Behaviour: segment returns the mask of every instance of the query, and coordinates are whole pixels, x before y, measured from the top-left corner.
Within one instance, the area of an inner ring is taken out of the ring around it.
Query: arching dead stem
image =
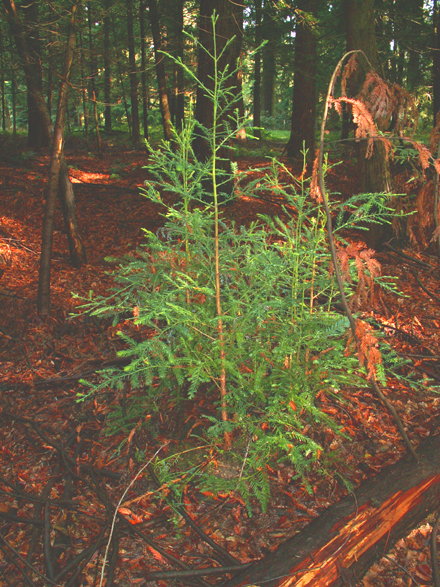
[[[327,218],[327,229],[331,256],[334,267],[335,277],[340,294],[344,311],[349,321],[353,339],[355,342],[358,352],[358,356],[360,359],[360,340],[357,334],[356,323],[348,304],[345,294],[337,259],[333,233],[331,212],[329,207],[327,194],[324,186],[323,169],[323,163],[324,137],[327,118],[330,105],[334,100],[333,93],[337,77],[341,70],[343,62],[349,56],[360,52],[368,60],[363,52],[358,50],[353,50],[345,54],[336,66],[329,84],[321,126],[319,150],[318,155],[318,183],[322,198]],[[386,407],[391,414],[406,446],[413,458],[417,461],[417,456],[411,442],[408,437],[404,429],[403,424],[394,407],[386,397],[380,388],[373,372],[369,376],[374,392]]]

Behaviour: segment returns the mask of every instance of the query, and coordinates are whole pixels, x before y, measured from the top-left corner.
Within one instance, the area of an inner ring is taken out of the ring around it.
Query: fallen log
[[[282,544],[277,550],[222,585],[222,587],[243,587],[247,586],[268,587],[333,587],[352,586],[401,538],[425,519],[427,515],[440,507],[440,434],[427,439],[417,450],[418,462],[409,456],[386,468],[378,475],[347,496],[309,524],[305,529]]]

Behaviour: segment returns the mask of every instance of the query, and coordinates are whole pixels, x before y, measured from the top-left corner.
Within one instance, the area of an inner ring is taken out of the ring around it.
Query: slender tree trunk
[[[149,16],[153,37],[156,72],[158,85],[160,109],[161,111],[164,136],[165,140],[172,141],[173,138],[172,133],[171,118],[167,88],[164,60],[164,56],[160,53],[162,45],[162,42],[159,23],[159,19],[156,0],[148,0],[149,12]]]
[[[5,83],[4,60],[4,56],[3,35],[0,29],[0,78],[1,90],[2,112],[2,130],[5,131],[6,129],[6,110],[5,89]]]
[[[262,83],[262,110],[264,114],[271,117],[275,117],[275,111],[276,89],[275,85],[276,79],[276,59],[277,55],[276,48],[276,18],[275,9],[271,0],[264,0],[263,18],[262,27],[262,36],[266,43],[262,51],[263,64]]]
[[[440,110],[440,14],[438,1],[434,0],[433,5],[434,38],[434,47],[432,61],[433,59],[433,124],[436,125],[436,120],[437,114]]]
[[[142,103],[143,125],[143,135],[146,140],[148,140],[148,91],[147,84],[146,61],[145,25],[145,0],[140,0],[139,9],[140,32],[141,40],[140,38],[141,50],[141,87]]]
[[[184,121],[184,81],[183,68],[174,61],[173,66],[174,98],[174,123],[177,130],[182,129]],[[184,53],[184,46],[183,31],[184,23],[183,12],[184,4],[183,0],[177,0],[176,8],[174,18],[174,57],[182,61],[183,63]]]
[[[136,148],[140,145],[139,113],[138,102],[138,84],[136,68],[136,61],[135,44],[133,26],[133,0],[126,0],[127,18],[128,45],[129,57],[129,64],[130,70],[129,74],[131,94],[132,130],[132,137],[133,143]]]
[[[133,141],[132,124],[131,114],[128,106],[123,78],[122,73],[120,59],[116,59],[120,86],[121,88],[121,92],[125,110],[127,119],[127,123],[129,128],[129,132]],[[114,20],[112,20],[113,39],[115,48],[118,46],[115,25]]]
[[[307,153],[306,158],[308,165],[313,162],[315,155],[315,128],[316,94],[315,88],[316,82],[317,40],[314,28],[315,23],[310,19],[309,15],[315,20],[317,13],[317,0],[299,0],[297,4],[298,8],[295,32],[295,68],[292,107],[291,130],[290,138],[286,147],[287,155],[291,157],[300,157],[303,150]]]
[[[87,152],[89,149],[89,131],[88,133],[89,125],[88,103],[87,100],[87,87],[85,75],[85,68],[84,49],[81,28],[79,30],[80,52],[80,62],[81,82],[82,88],[81,92],[82,96],[82,102],[84,122],[84,129],[86,140]]]
[[[110,0],[105,0],[105,4],[104,6],[105,12],[103,21],[104,35],[104,92],[105,108],[104,112],[105,126],[105,133],[111,133],[112,129],[111,104],[111,77],[110,54],[110,17],[109,13],[110,9]]]
[[[253,133],[256,138],[261,139],[261,50],[258,50],[254,59],[254,76],[253,99],[253,124],[254,128]],[[255,0],[255,45],[257,49],[262,44],[261,24],[262,0]]]
[[[97,107],[97,94],[95,81],[98,73],[97,71],[96,56],[93,42],[92,27],[93,21],[91,3],[89,0],[87,7],[89,36],[89,44],[90,76],[90,95],[93,101],[93,108],[97,149],[99,157],[102,157],[102,148],[99,127],[99,123]]]
[[[67,176],[68,181],[67,168],[63,154],[63,146],[64,130],[67,106],[68,82],[74,55],[76,36],[76,16],[80,0],[77,1],[72,8],[72,17],[65,54],[65,61],[62,81],[59,93],[59,97],[55,127],[53,133],[51,158],[45,210],[43,224],[38,293],[37,310],[40,315],[48,315],[50,311],[50,279],[53,233],[53,229],[57,195],[60,183]],[[59,172],[64,165],[65,169],[62,178]],[[67,198],[63,200],[67,205]],[[70,180],[67,184],[71,186]]]
[[[13,127],[13,137],[15,142],[17,132],[17,127],[16,104],[16,77],[14,63],[11,63],[11,91],[12,105]]]

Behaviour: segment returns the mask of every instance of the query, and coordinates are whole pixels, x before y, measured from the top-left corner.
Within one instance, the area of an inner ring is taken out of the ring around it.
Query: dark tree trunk
[[[357,584],[371,566],[401,538],[425,519],[428,514],[438,509],[440,501],[440,434],[425,442],[417,451],[418,463],[409,457],[385,469],[377,476],[359,488],[354,494],[350,494],[313,521],[302,531],[284,543],[275,551],[233,579],[223,584],[223,587],[239,587],[247,585],[263,585],[267,587],[284,587],[298,585],[302,587],[339,587]]]
[[[85,73],[85,63],[83,41],[82,37],[81,28],[79,30],[80,52],[80,65],[81,77],[82,91],[81,89],[84,121],[84,130],[86,139],[87,151],[89,150],[89,115],[88,111],[87,90],[86,80]]]
[[[261,139],[261,50],[258,50],[254,58],[254,76],[253,99],[253,124],[254,128],[253,133],[255,137]],[[262,0],[255,0],[255,47],[259,48],[262,42],[261,26]]]
[[[379,66],[378,53],[375,32],[375,13],[374,0],[347,0],[345,4],[347,35],[347,51],[356,50],[362,50],[370,64],[365,64],[365,59],[362,55],[358,55],[358,67],[351,77],[348,86],[351,94],[356,95],[360,92],[366,73],[371,65],[376,71]],[[379,140],[375,142],[372,156],[367,158],[367,142],[363,141],[359,144],[358,159],[360,170],[360,187],[361,193],[392,193],[392,185],[389,161],[384,144]],[[391,236],[389,225],[371,224],[367,236],[367,245],[378,250],[385,240]]]
[[[143,134],[145,139],[148,140],[148,90],[147,83],[146,60],[145,26],[145,0],[140,0],[139,9],[140,32],[141,58],[141,88],[142,102],[143,124]]]
[[[262,33],[263,39],[266,43],[262,51],[263,68],[262,77],[262,110],[266,116],[275,117],[276,87],[276,60],[277,56],[276,21],[276,16],[275,9],[271,0],[264,0],[263,16],[262,23]]]
[[[236,84],[235,93],[237,97],[237,104],[239,117],[240,121],[244,121],[245,115],[245,108],[243,94],[243,90],[242,49],[243,33],[244,17],[243,4],[237,6],[237,10],[234,15],[234,19],[237,25],[239,32],[237,36],[238,45],[236,49],[238,55],[236,65],[237,70],[236,73]],[[246,131],[245,126],[240,126],[237,130],[236,138],[241,141],[246,140]]]
[[[223,112],[223,122],[231,114],[237,106],[237,89],[239,85],[237,77],[238,67],[242,37],[242,32],[239,25],[242,5],[231,0],[200,0],[199,31],[199,44],[208,51],[199,48],[198,55],[198,79],[208,90],[213,91],[214,87],[213,73],[214,65],[212,59],[208,53],[214,55],[214,42],[212,20],[214,9],[218,18],[216,24],[216,48],[217,56],[221,56],[218,62],[218,70],[219,74],[225,73],[228,77],[222,90],[229,92],[230,96],[235,96],[235,102]],[[216,121],[218,131],[222,132],[222,120],[213,121],[214,110],[212,100],[200,84],[197,89],[197,99],[195,115],[196,120],[206,129],[211,130]],[[229,153],[227,149],[221,149],[218,154],[219,158],[219,173],[218,184],[225,182],[222,187],[222,198],[231,196],[233,189],[233,178],[226,180],[224,175],[230,175],[230,168]],[[199,133],[194,142],[193,146],[195,155],[202,161],[206,161],[212,155],[211,147],[203,133]],[[211,186],[205,185],[205,191],[209,200],[212,192]],[[224,109],[226,105],[224,97],[219,107]],[[224,51],[227,40],[234,39]]]
[[[111,102],[111,76],[110,53],[110,6],[111,8],[110,0],[105,0],[104,8],[105,12],[103,21],[104,35],[104,92],[105,108],[104,112],[105,128],[105,133],[111,133],[112,129]]]
[[[98,155],[102,157],[102,150],[100,133],[99,128],[99,122],[97,108],[97,93],[95,81],[98,74],[92,31],[93,25],[91,2],[89,1],[87,6],[89,37],[89,44],[90,76],[90,93],[93,103],[93,108],[97,146]]]
[[[299,10],[296,23],[294,81],[292,107],[291,130],[290,138],[286,148],[287,155],[291,157],[300,157],[303,151],[307,153],[306,158],[308,165],[313,162],[315,155],[315,128],[316,94],[315,88],[316,82],[317,40],[315,29],[317,10],[317,0],[300,0],[297,4]],[[313,21],[306,15],[311,15]]]
[[[123,78],[120,59],[116,59],[117,65],[119,80],[123,102],[130,134],[133,141],[131,113],[128,106]],[[116,30],[114,20],[112,18],[112,24],[114,47],[116,48],[118,47]]]
[[[174,96],[174,124],[177,130],[181,130],[184,122],[184,80],[183,69],[174,61],[173,66]],[[175,48],[174,53],[174,57],[182,61],[183,63],[184,51],[183,26],[184,26],[183,10],[184,4],[183,0],[177,0],[176,4],[174,22],[174,42]]]
[[[156,0],[148,0],[149,12],[149,17],[152,31],[154,46],[155,63],[159,95],[159,100],[165,140],[172,141],[172,132],[171,117],[167,87],[164,60],[164,56],[160,53],[162,45],[162,41],[159,22],[159,18]]]
[[[0,29],[0,73],[1,81],[0,79],[1,87],[1,93],[2,115],[2,130],[5,131],[6,129],[6,111],[5,88],[5,83],[4,60],[4,54],[3,37],[3,33]]]
[[[127,16],[128,47],[129,53],[129,62],[130,72],[129,74],[130,84],[132,130],[132,140],[135,147],[139,147],[140,143],[139,109],[138,106],[138,84],[136,68],[136,59],[135,44],[133,26],[133,0],[126,0]]]
[[[433,63],[433,124],[436,125],[436,118],[440,108],[440,14],[438,1],[434,0],[433,5],[434,38]]]
[[[72,7],[72,15],[65,55],[65,61],[62,80],[60,88],[56,120],[52,141],[52,147],[50,167],[42,234],[37,308],[39,315],[48,315],[50,311],[50,278],[54,219],[58,190],[63,182],[65,218],[69,223],[69,215],[68,206],[72,203],[67,196],[74,195],[65,193],[71,184],[68,178],[66,165],[63,154],[64,128],[67,108],[68,82],[73,61],[76,38],[76,15],[80,0]],[[74,244],[79,247],[83,246],[80,241]],[[63,175],[59,172],[64,167]]]
[[[12,106],[13,128],[13,136],[15,141],[17,131],[17,124],[16,107],[17,103],[16,96],[16,76],[14,62],[11,65],[11,92]]]
[[[32,86],[43,96],[43,87],[41,57],[41,45],[39,35],[38,8],[38,2],[28,2],[23,5],[22,9],[24,17],[24,24],[27,49],[27,54],[30,64],[28,75],[32,77]],[[45,131],[42,125],[44,124],[39,114],[38,104],[36,103],[35,92],[32,91],[28,81],[27,86],[28,122],[28,135],[27,144],[29,148],[36,151],[40,151],[48,148],[50,143],[47,139]]]

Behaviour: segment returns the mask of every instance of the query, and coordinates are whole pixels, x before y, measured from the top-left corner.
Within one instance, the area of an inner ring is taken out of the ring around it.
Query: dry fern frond
[[[341,80],[341,95],[346,97],[347,83],[349,79],[357,69],[358,65],[357,58],[357,54],[353,54],[348,61],[344,68],[343,73]]]
[[[339,249],[337,253],[337,257],[340,264],[341,272],[344,281],[353,283],[349,272],[350,264],[350,260],[354,260],[355,265],[357,272],[357,281],[356,288],[350,299],[349,306],[352,311],[356,311],[367,305],[373,306],[375,297],[375,278],[381,275],[381,268],[380,264],[374,256],[375,252],[371,249],[365,249],[363,243],[351,243],[343,249]]]
[[[342,97],[334,101],[339,103],[343,102],[351,106],[353,121],[356,126],[355,139],[358,140],[374,137],[378,137],[378,131],[370,112],[364,103],[357,99]],[[335,104],[335,108],[339,111]]]
[[[375,71],[368,72],[362,89],[358,97],[367,107],[374,119],[380,123],[380,128],[384,129],[388,127],[396,105],[396,100],[390,85],[383,80]]]
[[[418,112],[415,101],[408,91],[397,84],[390,84],[384,80],[374,71],[370,71],[367,75],[361,91],[357,98],[364,102],[380,129],[384,131],[392,129],[400,136],[404,131],[407,134],[413,134],[416,129],[418,121]]]
[[[379,347],[379,343],[372,326],[364,321],[356,320],[357,353],[360,364],[367,370],[367,378],[375,377],[377,372],[377,365],[382,363],[382,357],[378,347]],[[346,354],[349,353],[353,344],[353,338],[351,335],[347,344]]]
[[[415,200],[402,199],[399,206],[400,210],[407,213],[415,210],[416,212],[406,218],[406,234],[414,248],[418,250],[428,247],[430,243],[430,237],[435,230],[434,209],[434,193],[433,182],[429,181],[419,189]]]

